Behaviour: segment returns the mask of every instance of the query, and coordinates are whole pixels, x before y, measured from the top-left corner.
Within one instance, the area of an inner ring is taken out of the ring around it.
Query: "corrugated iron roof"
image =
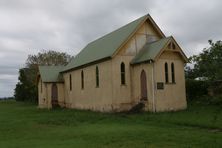
[[[64,81],[61,75],[60,74],[60,73],[64,67],[65,66],[39,66],[39,71],[41,78],[43,82],[64,82]]]
[[[151,60],[154,60],[155,58],[163,48],[166,44],[172,37],[166,37],[168,38],[163,38],[157,41],[149,43],[146,43],[142,49],[140,51],[133,59],[131,62],[132,64],[136,64]]]
[[[146,15],[142,17],[118,29],[94,41],[88,44],[76,57],[71,60],[69,64],[67,64],[63,70],[63,72],[72,69],[103,59],[111,57],[115,52],[130,36],[137,28],[140,24],[144,22],[148,17],[148,15]]]

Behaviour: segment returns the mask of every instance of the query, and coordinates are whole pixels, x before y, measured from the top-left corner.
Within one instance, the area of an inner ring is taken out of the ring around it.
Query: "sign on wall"
[[[160,90],[164,89],[164,83],[162,82],[157,82],[157,89],[161,89]]]

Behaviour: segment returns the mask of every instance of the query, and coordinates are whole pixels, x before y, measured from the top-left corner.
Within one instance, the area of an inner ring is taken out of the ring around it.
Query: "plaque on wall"
[[[162,82],[157,82],[157,89],[164,89],[164,83]]]

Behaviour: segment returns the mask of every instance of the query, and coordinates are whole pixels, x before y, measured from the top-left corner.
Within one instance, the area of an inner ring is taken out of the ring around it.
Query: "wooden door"
[[[54,83],[53,85],[52,83],[51,94],[52,106],[56,106],[58,103],[58,89],[56,84]]]
[[[144,70],[142,70],[140,78],[141,84],[141,100],[147,100],[147,81],[146,74]]]

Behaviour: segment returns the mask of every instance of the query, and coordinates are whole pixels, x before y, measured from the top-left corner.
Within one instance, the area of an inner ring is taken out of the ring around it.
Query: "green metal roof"
[[[133,59],[131,62],[132,64],[136,64],[144,62],[150,60],[154,60],[155,58],[158,54],[163,48],[166,44],[172,37],[166,37],[168,38],[164,38],[157,41],[145,44],[143,48],[140,51]]]
[[[118,29],[94,41],[88,44],[76,57],[71,60],[69,64],[67,64],[63,71],[68,71],[68,70],[76,68],[93,62],[107,58],[110,58],[115,52],[130,36],[137,28],[138,26],[148,18],[148,15],[146,15],[142,17]]]
[[[39,71],[41,78],[43,82],[62,82],[64,81],[61,75],[60,74],[60,73],[64,67],[65,66],[39,66]]]

